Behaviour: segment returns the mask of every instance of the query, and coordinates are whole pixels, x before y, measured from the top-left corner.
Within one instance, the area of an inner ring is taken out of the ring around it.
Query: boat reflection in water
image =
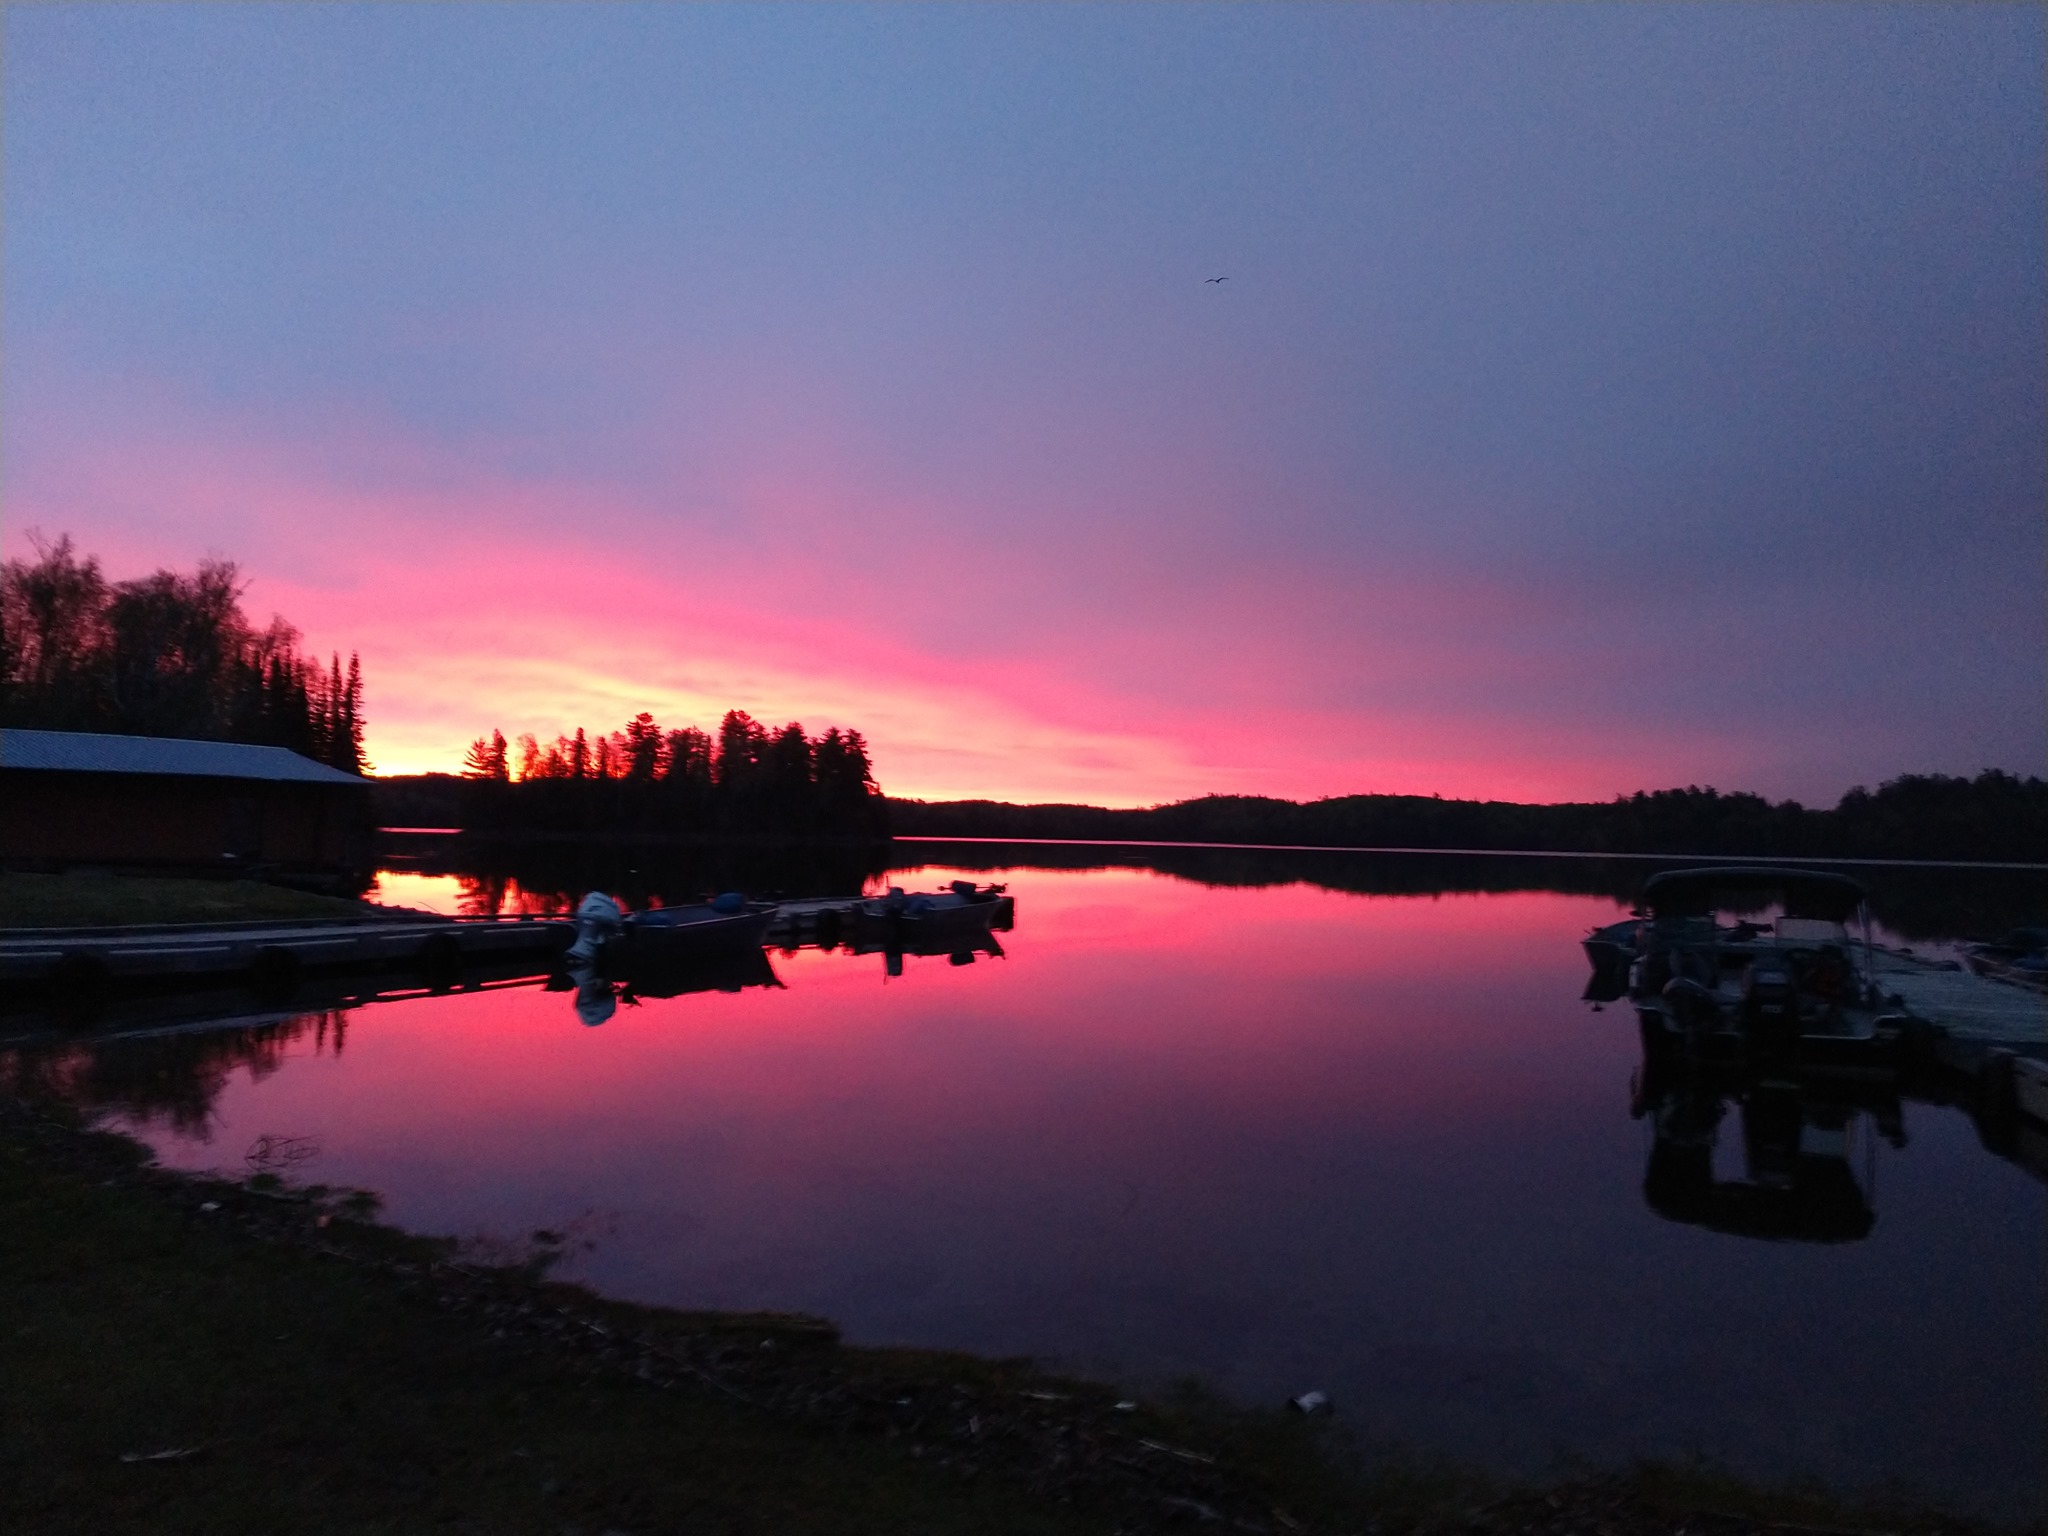
[[[1962,1108],[1985,1148],[2048,1183],[2048,1147],[2012,1089],[2013,1070],[1966,1070],[1941,1062],[1926,1045],[1933,1026],[1910,1018],[1878,982],[1866,911],[1860,947],[1846,925],[1864,906],[1866,888],[1847,876],[1810,870],[1708,867],[1660,873],[1648,881],[1630,918],[1593,928],[1580,943],[1593,971],[1581,996],[1597,1009],[1626,997],[1636,1013],[1643,1053],[1630,1107],[1654,1132],[1642,1190],[1650,1209],[1667,1219],[1737,1236],[1837,1244],[1867,1238],[1874,1226],[1875,1137],[1904,1148],[1903,1100]],[[1740,1126],[1741,1178],[1717,1177],[1716,1151],[1731,1113]]]
[[[979,957],[1004,958],[1004,951],[993,933],[984,930],[968,935],[926,934],[907,941],[890,942],[886,940],[849,945],[846,952],[855,956],[883,955],[886,977],[897,978],[904,974],[904,958],[932,958],[945,957],[953,967],[972,965]]]
[[[586,1026],[594,1027],[609,1021],[619,1006],[636,1007],[650,1000],[669,999],[710,992],[737,993],[749,988],[782,988],[782,984],[765,952],[757,947],[731,947],[695,954],[643,957],[615,968],[574,967],[547,980],[549,990],[573,991],[575,1016]]]
[[[1685,1063],[1669,1053],[1652,1051],[1636,1076],[1630,1113],[1652,1125],[1653,1139],[1642,1187],[1646,1203],[1660,1217],[1722,1233],[1771,1240],[1837,1243],[1861,1240],[1873,1229],[1874,1134],[1899,1149],[1906,1141],[1899,1094],[1890,1086],[1797,1080]],[[1738,1122],[1744,1175],[1738,1179],[1717,1178],[1714,1153],[1731,1111]],[[1859,1179],[1854,1166],[1858,1151],[1865,1153],[1865,1174]]]
[[[683,954],[573,967],[548,979],[549,990],[573,991],[575,1016],[586,1026],[597,1027],[612,1018],[621,1004],[631,1008],[647,1001],[711,992],[736,993],[749,988],[783,988],[766,949],[729,947],[700,954]],[[995,937],[985,929],[969,934],[924,933],[906,940],[889,933],[868,942],[857,940],[842,946],[815,944],[782,946],[785,955],[806,947],[858,957],[882,955],[886,977],[901,978],[906,958],[945,958],[952,967],[971,965],[980,957],[1003,958],[1004,952]]]

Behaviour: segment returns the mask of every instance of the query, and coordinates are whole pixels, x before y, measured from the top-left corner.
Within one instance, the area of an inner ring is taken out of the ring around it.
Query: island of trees
[[[545,743],[529,733],[512,746],[499,730],[470,744],[459,785],[419,784],[427,810],[451,808],[463,830],[487,832],[602,832],[608,835],[732,834],[877,839],[888,837],[887,803],[876,783],[863,733],[834,726],[813,737],[794,721],[772,731],[741,710],[729,710],[714,733],[694,727],[665,729],[643,711],[617,731],[593,735],[580,728]],[[403,809],[407,802],[393,796],[386,808]]]
[[[108,581],[96,556],[80,557],[68,535],[53,543],[34,537],[35,557],[0,564],[0,726],[230,741],[282,746],[349,773],[366,774],[362,678],[358,657],[331,655],[326,665],[300,651],[300,632],[278,616],[259,629],[242,610],[243,581],[233,561],[205,560],[190,574],[165,569],[133,580]]]

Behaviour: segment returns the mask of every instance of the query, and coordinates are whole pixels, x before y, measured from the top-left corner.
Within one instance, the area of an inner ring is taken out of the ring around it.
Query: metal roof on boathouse
[[[141,775],[363,786],[364,779],[312,760],[283,747],[217,741],[0,728],[0,769],[14,770]]]

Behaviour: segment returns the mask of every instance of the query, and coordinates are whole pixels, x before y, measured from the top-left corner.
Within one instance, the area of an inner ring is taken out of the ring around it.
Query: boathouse
[[[57,870],[80,867],[142,872],[239,874],[320,886],[348,886],[371,868],[370,782],[279,747],[226,742],[16,729],[0,730],[0,862],[12,869]]]

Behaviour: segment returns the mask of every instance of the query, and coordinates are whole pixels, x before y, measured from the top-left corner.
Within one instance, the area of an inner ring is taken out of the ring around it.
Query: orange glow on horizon
[[[310,654],[359,652],[366,681],[366,751],[378,774],[456,772],[476,736],[611,732],[645,709],[665,727],[714,727],[725,709],[743,709],[765,724],[858,727],[868,739],[878,781],[892,797],[1147,806],[1224,792],[1298,799],[1375,792],[1524,800],[1605,799],[1618,792],[1701,776],[1682,767],[1726,749],[1717,738],[1523,721],[1514,726],[1433,705],[1349,706],[1327,703],[1295,675],[1306,641],[1279,622],[1206,627],[1199,655],[1114,613],[1094,631],[1052,627],[1028,646],[978,647],[971,613],[959,612],[949,571],[982,567],[963,549],[912,549],[892,613],[833,566],[853,553],[826,543],[799,559],[806,518],[829,503],[832,526],[858,522],[840,493],[770,485],[762,545],[671,525],[612,493],[412,467],[433,490],[368,489],[265,443],[234,452],[163,441],[145,455],[93,459],[62,495],[16,506],[9,528],[71,529],[117,578],[161,564],[187,568],[200,553],[99,509],[167,505],[221,534],[252,579],[244,606],[259,623],[276,610],[301,628]],[[1373,666],[1411,699],[1418,665],[1469,675],[1484,659],[1393,643]],[[1419,588],[1397,594],[1409,609],[1437,600]],[[257,517],[249,507],[291,507],[291,518]]]

